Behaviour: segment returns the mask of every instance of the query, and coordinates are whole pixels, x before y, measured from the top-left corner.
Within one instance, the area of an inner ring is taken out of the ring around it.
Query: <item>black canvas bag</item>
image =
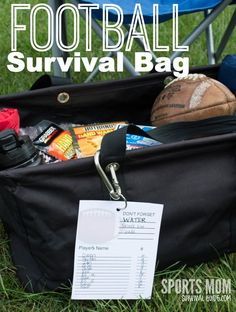
[[[125,152],[125,139],[126,131],[137,132],[135,127],[123,129],[106,136],[102,144],[100,161],[103,167],[113,161],[119,162],[120,168],[117,174],[123,192],[127,200],[164,204],[159,246],[157,269],[161,269],[175,263],[191,265],[214,259],[223,254],[236,251],[236,134],[233,127],[226,133],[188,140],[179,132],[179,137],[166,140],[170,143],[135,151]],[[93,157],[61,163],[4,171],[0,172],[0,216],[4,223],[9,234],[12,258],[17,268],[17,273],[26,290],[34,292],[56,289],[62,285],[70,285],[72,280],[74,249],[79,200],[109,200],[109,195],[95,167]],[[22,126],[30,126],[43,119],[49,119],[56,122],[71,122],[84,123],[127,120],[136,124],[149,124],[151,108],[156,97],[163,87],[166,75],[151,74],[144,77],[85,85],[66,85],[49,87],[51,82],[48,77],[37,83],[36,87],[45,87],[20,94],[0,98],[0,106],[10,106],[20,108]],[[202,72],[213,78],[217,76],[218,67],[214,67],[195,69],[194,72]],[[66,96],[67,102],[61,103],[62,93]],[[158,138],[157,132],[149,134]],[[214,126],[208,134],[214,134]]]

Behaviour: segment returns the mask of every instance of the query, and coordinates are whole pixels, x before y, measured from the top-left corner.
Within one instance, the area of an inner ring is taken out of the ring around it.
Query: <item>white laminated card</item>
[[[128,206],[125,210],[117,211],[117,208],[122,207],[122,202],[108,201],[81,201],[79,210],[74,262],[74,270],[72,294],[72,299],[77,300],[112,299],[151,299],[154,276],[161,221],[163,209],[163,205],[157,204],[134,202],[128,202]]]

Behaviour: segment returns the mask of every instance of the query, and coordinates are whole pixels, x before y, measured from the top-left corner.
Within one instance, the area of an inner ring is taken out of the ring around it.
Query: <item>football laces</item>
[[[202,74],[193,73],[195,74],[190,74],[184,77],[179,77],[174,79],[165,86],[166,89],[168,87],[172,84],[176,82],[186,80],[190,80],[194,81],[198,79],[205,78],[206,78],[206,75]]]

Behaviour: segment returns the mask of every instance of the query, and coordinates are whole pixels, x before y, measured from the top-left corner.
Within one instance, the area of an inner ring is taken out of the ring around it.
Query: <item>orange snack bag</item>
[[[125,125],[128,123],[124,122],[116,122],[112,123],[107,123],[95,124],[84,126],[76,127],[73,129],[75,133],[78,143],[79,148],[80,158],[94,156],[95,152],[100,149],[102,140],[103,138],[106,134],[116,130],[120,125]]]
[[[56,158],[56,159],[63,160],[63,161],[73,159],[75,156],[75,152],[72,143],[72,138],[70,133],[68,132],[70,131],[63,131],[59,136],[55,138],[49,146],[48,149],[48,154]]]

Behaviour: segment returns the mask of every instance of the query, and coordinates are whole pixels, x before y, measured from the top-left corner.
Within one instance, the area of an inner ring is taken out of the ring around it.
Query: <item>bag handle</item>
[[[101,178],[109,193],[111,199],[116,200],[124,200],[124,208],[118,208],[119,211],[127,208],[127,200],[119,183],[116,173],[119,169],[121,163],[124,161],[126,153],[126,134],[133,134],[164,142],[174,142],[188,139],[224,134],[232,132],[236,132],[236,116],[225,116],[223,117],[217,117],[195,122],[182,122],[168,125],[145,132],[135,125],[130,125],[105,135],[102,141],[101,148],[94,156],[94,160],[95,166]]]
[[[73,84],[73,83],[72,79],[64,77],[60,77],[47,75],[44,75],[37,79],[30,89],[31,91],[35,90],[52,87],[55,86],[61,86],[66,85]]]
[[[101,145],[100,156],[100,160],[103,166],[113,162],[121,162],[124,160],[126,152],[126,134],[133,134],[149,138],[158,141],[162,143],[169,143],[192,139],[197,138],[204,137],[227,134],[228,133],[236,132],[236,116],[220,116],[198,121],[186,122],[179,122],[166,125],[160,127],[149,131],[145,132],[138,127],[134,125],[130,125],[108,134],[104,137]]]
[[[109,164],[114,162],[118,162],[119,163],[124,161],[126,153],[126,136],[127,134],[131,134],[140,136],[155,140],[158,140],[158,133],[157,129],[150,131],[146,132],[141,129],[138,126],[131,124],[129,125],[121,128],[104,136],[104,137],[102,141],[100,153],[100,158],[101,164],[105,166]]]
[[[127,200],[122,190],[117,177],[116,172],[120,168],[120,163],[124,160],[126,152],[126,136],[128,133],[145,137],[152,139],[156,139],[154,135],[150,135],[142,130],[138,127],[134,125],[129,125],[127,126],[115,131],[108,134],[103,138],[101,146],[101,150],[95,154],[94,159],[95,166],[101,178],[109,193],[111,199],[116,201],[120,200],[124,200],[124,206],[122,209],[121,207],[117,208],[118,211],[126,209],[127,205]],[[110,173],[111,181],[109,178],[108,173]]]

